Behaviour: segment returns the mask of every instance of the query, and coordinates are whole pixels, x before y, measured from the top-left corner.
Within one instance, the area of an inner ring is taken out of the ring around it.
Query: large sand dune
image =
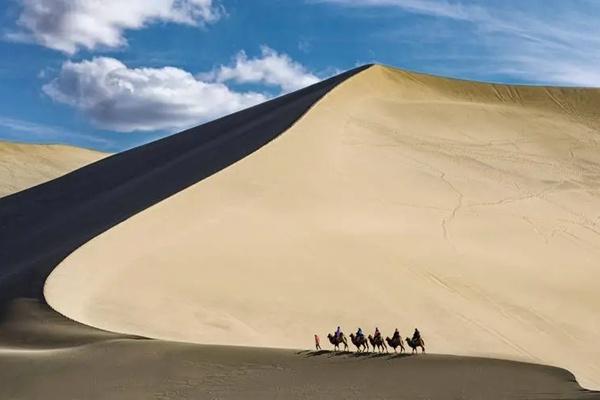
[[[600,90],[519,87],[473,83],[425,76],[376,66],[355,75],[330,92],[284,134],[237,163],[143,211],[86,243],[62,262],[45,283],[45,297],[52,307],[76,321],[114,331],[167,339],[207,343],[289,347],[308,346],[314,332],[323,333],[340,324],[346,329],[400,328],[406,336],[416,325],[423,331],[430,352],[494,356],[552,364],[572,370],[583,385],[600,388],[600,298],[598,292],[600,249]]]
[[[53,179],[105,157],[106,153],[69,146],[61,145],[47,145],[0,142],[0,197],[14,193]]]

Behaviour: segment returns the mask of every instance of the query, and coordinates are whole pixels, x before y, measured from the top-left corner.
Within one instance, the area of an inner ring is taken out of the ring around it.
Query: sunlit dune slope
[[[78,168],[107,156],[107,154],[95,151],[63,145],[46,145],[0,142],[0,197],[17,192],[55,178]]]
[[[323,335],[339,324],[348,330],[381,328],[388,334],[397,326],[406,337],[416,325],[423,332],[430,352],[498,356],[552,364],[572,370],[584,386],[600,388],[600,297],[598,290],[600,275],[600,90],[540,88],[483,84],[425,76],[374,65],[335,88],[282,136],[235,164],[128,219],[79,248],[55,269],[46,282],[45,297],[52,307],[77,321],[109,330],[168,339],[210,343],[268,346],[310,346],[313,332]]]

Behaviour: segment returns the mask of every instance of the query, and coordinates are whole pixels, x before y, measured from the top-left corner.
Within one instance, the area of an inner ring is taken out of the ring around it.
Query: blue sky
[[[198,124],[304,86],[331,75],[364,63],[377,62],[413,70],[455,77],[498,82],[600,87],[600,1],[591,0],[501,0],[479,1],[396,0],[114,0],[4,0],[0,14],[0,139],[41,143],[65,143],[109,151],[119,151]]]

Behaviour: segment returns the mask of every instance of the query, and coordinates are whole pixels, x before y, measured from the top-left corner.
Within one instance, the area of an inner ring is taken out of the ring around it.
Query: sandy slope
[[[23,190],[62,175],[107,156],[105,153],[64,145],[46,145],[0,142],[0,197]]]
[[[127,220],[81,247],[56,268],[46,283],[45,294],[50,305],[71,318],[100,328],[167,339],[214,343],[299,347],[308,345],[314,332],[324,333],[339,324],[348,329],[380,327],[387,332],[398,326],[405,335],[416,325],[423,331],[430,351],[459,354],[500,356],[552,364],[571,370],[585,387],[600,387],[600,348],[595,344],[600,331],[600,297],[597,293],[600,252],[600,135],[600,90],[528,88],[470,83],[401,72],[377,66],[350,79],[331,92],[280,138],[230,167]]]
[[[582,390],[568,371],[544,366],[487,359],[432,355],[411,357],[388,355],[362,355],[322,352],[197,345],[155,340],[137,340],[99,331],[65,319],[37,302],[20,300],[13,303],[8,314],[0,323],[0,398],[18,400],[109,399],[113,400],[150,399],[287,399],[407,399],[424,398],[447,399],[600,399],[600,394]]]

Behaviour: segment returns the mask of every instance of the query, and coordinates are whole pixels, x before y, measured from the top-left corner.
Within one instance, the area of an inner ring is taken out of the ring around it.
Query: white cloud
[[[125,45],[124,31],[128,29],[139,29],[153,22],[168,22],[191,25],[197,25],[217,20],[221,14],[221,8],[214,4],[214,0],[20,0],[22,11],[16,22],[23,30],[6,35],[9,39],[34,42],[53,49],[72,54],[81,48],[94,49],[100,46],[113,48]]]
[[[310,85],[319,81],[318,77],[307,71],[305,67],[291,59],[288,55],[278,53],[274,50],[266,46],[261,46],[261,57],[257,58],[248,58],[244,51],[239,52],[231,66],[221,66],[210,73],[201,75],[205,78],[219,82],[233,81],[237,83],[256,83],[280,87],[283,92],[289,92]]]
[[[222,66],[210,72],[194,76],[189,72],[174,67],[152,68],[131,68],[114,58],[100,57],[78,62],[67,61],[62,66],[57,77],[42,87],[43,91],[55,101],[69,105],[83,112],[97,126],[121,132],[165,130],[187,128],[248,107],[267,100],[271,96],[254,91],[237,91],[227,86],[226,82],[251,83],[276,87],[282,92],[292,91],[317,82],[318,78],[288,56],[264,46],[261,58],[248,59],[243,52],[239,53],[233,66]]]
[[[267,96],[254,92],[234,92],[222,83],[202,81],[186,71],[175,67],[153,68],[130,68],[114,58],[101,57],[79,62],[68,61],[63,64],[58,76],[51,82],[43,86],[43,91],[54,100],[74,107],[80,110],[98,126],[122,132],[162,130],[186,128],[247,107],[265,101]]]

